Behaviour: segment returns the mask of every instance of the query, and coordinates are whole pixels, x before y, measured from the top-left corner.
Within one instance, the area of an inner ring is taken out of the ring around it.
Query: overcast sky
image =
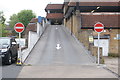
[[[17,13],[21,10],[28,9],[33,10],[34,14],[35,12],[37,16],[41,16],[45,17],[46,15],[45,11],[44,10],[47,4],[52,3],[63,3],[64,0],[0,0],[0,11],[3,11],[6,19],[7,19],[8,22],[9,18],[12,14],[16,14]]]

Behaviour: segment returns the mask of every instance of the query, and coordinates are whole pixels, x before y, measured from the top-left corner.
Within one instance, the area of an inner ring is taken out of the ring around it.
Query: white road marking
[[[61,49],[61,48],[60,44],[57,44],[56,48],[57,50]]]

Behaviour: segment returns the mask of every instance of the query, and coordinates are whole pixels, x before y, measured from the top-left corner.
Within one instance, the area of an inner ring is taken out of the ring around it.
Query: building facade
[[[71,34],[74,34],[85,46],[89,51],[91,47],[91,45],[96,47],[95,42],[94,40],[92,44],[90,43],[89,38],[90,36],[94,36],[93,37],[95,41],[96,40],[97,36],[97,34],[94,30],[94,25],[98,22],[104,23],[105,29],[103,33],[101,33],[101,40],[102,42],[104,38],[104,40],[103,44],[104,44],[108,43],[108,47],[103,47],[103,55],[106,54],[104,50],[107,48],[108,51],[106,56],[110,54],[118,54],[119,47],[118,46],[118,42],[120,38],[120,34],[118,32],[120,28],[120,25],[118,25],[118,18],[120,15],[120,13],[118,9],[119,3],[117,0],[116,1],[112,0],[107,2],[103,1],[99,1],[99,0],[91,2],[92,1],[86,0],[80,0],[80,2],[76,2],[73,0],[67,0],[67,2],[64,2],[64,17],[65,15],[64,22],[64,26],[68,28],[71,32]]]
[[[47,14],[46,18],[47,18],[48,23],[54,25],[61,25],[63,22],[63,16],[64,18],[63,13],[63,4],[48,4],[45,9],[45,10]]]

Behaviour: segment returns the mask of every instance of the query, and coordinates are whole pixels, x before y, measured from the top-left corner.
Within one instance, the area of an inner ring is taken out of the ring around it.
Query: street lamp
[[[98,5],[97,9],[101,8],[99,7]]]
[[[92,10],[91,13],[94,13],[95,11],[96,10]]]

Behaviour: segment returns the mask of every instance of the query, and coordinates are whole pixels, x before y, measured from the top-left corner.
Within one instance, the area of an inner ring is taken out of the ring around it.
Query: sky
[[[37,16],[41,16],[45,17],[46,15],[45,10],[44,10],[48,3],[49,5],[51,3],[52,4],[59,3],[57,4],[62,3],[65,1],[63,0],[0,0],[0,11],[3,11],[7,22],[8,20],[9,22],[9,19],[12,14],[16,14],[22,10],[26,9],[33,10],[33,11]]]

